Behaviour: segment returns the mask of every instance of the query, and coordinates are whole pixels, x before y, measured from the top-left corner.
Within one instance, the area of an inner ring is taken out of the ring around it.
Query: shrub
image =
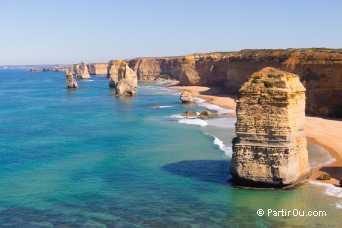
[[[330,180],[331,178],[331,176],[327,173],[323,173],[316,179],[321,180]]]
[[[286,82],[284,81],[276,81],[274,84],[275,87],[280,88],[286,88]]]
[[[267,76],[268,78],[272,78],[275,77],[275,74],[271,73],[268,73]]]
[[[254,79],[261,79],[262,77],[262,75],[258,74],[256,74],[251,77]]]
[[[253,78],[252,83],[258,83],[258,80],[255,78]]]
[[[272,83],[268,81],[265,81],[263,82],[265,87],[268,88],[272,88],[273,86],[273,84]]]

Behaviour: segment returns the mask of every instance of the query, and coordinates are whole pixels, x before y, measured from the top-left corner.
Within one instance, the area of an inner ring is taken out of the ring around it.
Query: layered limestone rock
[[[111,88],[115,88],[116,90],[116,94],[119,95],[132,95],[136,94],[137,90],[137,76],[135,72],[129,67],[127,61],[118,60],[116,61],[111,61],[109,71],[109,87]]]
[[[89,74],[87,65],[83,62],[80,62],[82,63],[72,65],[71,70],[72,73],[75,74],[76,77],[82,79],[90,79],[90,75]]]
[[[190,91],[189,90],[185,90],[183,91],[182,91],[180,95],[180,99],[182,102],[183,103],[190,103],[194,102],[194,100]]]
[[[239,185],[257,187],[285,187],[294,184],[307,177],[310,171],[308,160],[308,152],[306,148],[307,143],[304,132],[305,110],[305,89],[297,75],[267,67],[258,72],[253,74],[249,80],[243,84],[239,92],[239,97],[236,111],[237,115],[236,130],[237,137],[233,139],[233,153],[230,170],[234,182]]]
[[[165,77],[173,79],[179,80],[179,85],[188,86],[196,85],[222,87],[226,93],[233,94],[237,94],[241,86],[252,73],[258,71],[267,66],[273,67],[299,75],[301,81],[305,86],[307,91],[306,110],[307,114],[342,118],[342,49],[334,49],[314,48],[312,49],[286,49],[244,50],[237,52],[222,52],[202,54],[194,54],[186,56],[147,58],[138,58],[127,60],[128,65],[136,72],[139,80],[149,80],[153,81],[161,77]],[[111,61],[108,67],[108,78],[110,75],[111,63],[116,61]]]
[[[108,63],[92,63],[87,65],[89,74],[92,75],[107,75],[108,73]]]
[[[182,72],[182,64],[185,58],[183,57],[159,57],[155,58],[137,58],[129,60],[128,61],[129,66],[136,72],[139,80],[144,81],[154,81],[160,78],[174,80],[178,80]]]
[[[69,71],[66,71],[65,74],[66,78],[67,88],[78,88],[78,86],[77,81],[73,78],[73,74]]]

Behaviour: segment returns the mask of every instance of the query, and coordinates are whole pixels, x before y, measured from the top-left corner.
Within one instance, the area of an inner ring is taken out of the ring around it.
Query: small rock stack
[[[73,74],[69,71],[67,71],[65,72],[66,78],[67,87],[68,89],[71,88],[78,88],[78,86],[77,81],[73,78]]]
[[[241,186],[254,187],[286,187],[295,184],[308,176],[310,169],[308,162],[308,152],[306,148],[307,144],[304,132],[305,110],[305,89],[297,75],[278,70],[273,68],[267,67],[256,73],[254,73],[248,81],[244,83],[239,91],[239,97],[236,111],[237,115],[236,130],[237,137],[233,139],[233,153],[230,170],[234,183]]]
[[[180,95],[180,99],[182,102],[183,103],[190,103],[194,102],[194,100],[190,91],[186,90],[183,90]]]

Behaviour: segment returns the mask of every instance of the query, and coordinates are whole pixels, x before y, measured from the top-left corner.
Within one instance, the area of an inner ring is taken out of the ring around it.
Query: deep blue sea
[[[0,227],[271,227],[289,227],[297,225],[313,227],[341,227],[342,219],[342,190],[328,185],[319,185],[308,182],[293,190],[262,191],[233,188],[229,182],[229,162],[231,154],[231,141],[234,136],[235,117],[227,117],[205,121],[179,118],[179,114],[186,110],[202,111],[206,108],[218,109],[203,102],[198,105],[182,105],[178,98],[178,91],[167,89],[164,84],[140,83],[137,97],[116,97],[108,87],[107,77],[93,77],[88,81],[78,81],[79,89],[75,91],[66,89],[64,73],[29,72],[22,70],[1,69],[0,74]],[[326,211],[326,216],[317,217],[299,216],[267,216],[268,209],[277,210]],[[332,159],[319,146],[309,145],[310,163],[314,165]],[[257,209],[265,210],[265,216],[257,216]],[[152,109],[148,107],[156,104],[161,105],[161,109]]]

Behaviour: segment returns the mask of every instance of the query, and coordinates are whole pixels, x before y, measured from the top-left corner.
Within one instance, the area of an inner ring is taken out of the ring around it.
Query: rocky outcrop
[[[118,60],[116,61],[111,61],[109,70],[109,87],[111,88],[115,88],[116,90],[116,94],[119,95],[132,95],[136,94],[137,90],[137,76],[135,72],[129,67],[126,61]]]
[[[67,86],[68,90],[70,88],[78,88],[78,86],[77,81],[73,78],[73,74],[69,71],[66,71],[65,73]]]
[[[342,49],[319,49],[298,49],[260,50],[244,50],[237,52],[228,52],[201,54],[194,54],[183,57],[147,58],[139,58],[128,60],[129,66],[137,73],[139,80],[154,80],[162,75],[170,77],[174,79],[179,79],[179,84],[186,86],[190,85],[211,86],[219,86],[223,88],[226,93],[237,94],[240,87],[252,73],[260,70],[265,67],[270,66],[299,75],[301,81],[305,86],[307,90],[307,95],[306,110],[308,114],[315,115],[338,117],[342,118]]]
[[[182,103],[190,103],[194,102],[194,100],[190,91],[188,90],[183,90],[180,95],[180,99]]]
[[[305,89],[297,75],[278,70],[268,67],[254,74],[244,83],[239,91],[239,97],[236,111],[237,115],[236,130],[237,137],[233,139],[233,153],[230,170],[234,183],[244,186],[261,187],[284,187],[295,184],[302,179],[307,177],[310,171],[308,160],[307,144],[304,132],[305,108]]]
[[[84,62],[80,62],[82,63],[72,65],[71,70],[71,71],[77,78],[84,79],[90,79],[90,75],[89,74],[87,65]]]
[[[90,75],[107,75],[108,73],[108,63],[92,63],[87,65],[88,69]]]

